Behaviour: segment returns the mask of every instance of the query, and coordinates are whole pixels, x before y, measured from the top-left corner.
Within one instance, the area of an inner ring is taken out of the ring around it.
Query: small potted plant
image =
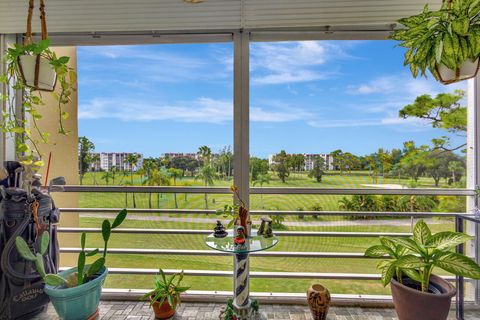
[[[439,10],[433,11],[426,5],[422,13],[397,21],[405,27],[397,30],[391,34],[390,39],[401,41],[400,46],[407,48],[404,64],[409,65],[414,78],[420,73],[425,76],[427,68],[435,78],[442,83],[447,84],[475,77],[479,71],[480,43],[480,5],[479,1],[463,0],[445,0]]]
[[[375,245],[367,249],[365,253],[366,257],[390,257],[390,259],[382,261],[377,265],[381,273],[381,279],[384,286],[391,284],[392,297],[395,309],[400,319],[419,320],[439,320],[446,319],[450,310],[451,298],[456,294],[456,290],[450,283],[438,276],[432,274],[435,268],[442,269],[455,275],[476,279],[480,279],[480,266],[471,259],[463,255],[451,251],[458,245],[474,238],[463,233],[446,231],[433,234],[427,225],[423,220],[419,220],[414,227],[412,238],[402,238],[380,237],[380,245]]]
[[[251,231],[251,222],[248,209],[246,205],[240,196],[239,191],[237,186],[231,185],[230,190],[234,193],[235,201],[233,206],[229,205],[225,205],[223,209],[216,210],[216,215],[221,215],[225,218],[231,219],[227,225],[227,228],[230,228],[234,226],[241,226],[244,228],[245,236],[249,238]]]
[[[68,320],[85,320],[96,314],[99,304],[102,286],[108,274],[108,270],[105,266],[107,254],[107,249],[112,229],[119,227],[126,217],[127,212],[124,208],[118,214],[112,224],[109,220],[104,220],[102,226],[102,235],[104,242],[103,255],[90,264],[86,264],[86,258],[96,256],[99,252],[99,248],[85,253],[86,233],[82,233],[81,238],[81,251],[79,254],[77,267],[66,270],[57,274],[46,274],[44,266],[44,255],[48,248],[49,240],[49,233],[44,231],[40,239],[40,252],[32,252],[22,237],[16,237],[16,246],[19,253],[23,258],[34,263],[37,271],[43,279],[45,283],[44,291],[47,293],[61,319]]]
[[[150,305],[153,309],[157,319],[169,319],[175,314],[176,308],[181,302],[181,293],[187,291],[190,287],[181,286],[181,282],[183,279],[183,271],[180,273],[171,275],[170,277],[167,277],[162,269],[159,269],[160,275],[155,277],[155,288],[151,291],[145,294],[142,298],[144,300],[150,300]]]

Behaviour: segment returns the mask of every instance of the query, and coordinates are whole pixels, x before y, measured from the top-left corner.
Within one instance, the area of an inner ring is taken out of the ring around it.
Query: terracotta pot
[[[170,306],[167,300],[165,300],[162,305],[157,301],[152,304],[152,307],[154,311],[156,319],[167,319],[171,318],[175,314],[175,310]]]
[[[323,320],[327,319],[327,316],[330,304],[331,299],[329,291],[323,286],[319,284],[314,284],[307,290],[307,300],[314,320]]]
[[[392,278],[391,285],[392,295],[395,309],[400,320],[441,320],[446,319],[450,310],[452,297],[456,295],[456,289],[448,282],[437,276],[432,275],[430,279],[429,291],[438,292],[436,293],[424,292],[406,285],[401,284]],[[416,283],[406,277],[403,280],[405,284],[410,283]]]

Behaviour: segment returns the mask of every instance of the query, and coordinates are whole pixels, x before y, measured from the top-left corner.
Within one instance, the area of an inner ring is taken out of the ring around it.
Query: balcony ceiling
[[[86,33],[95,32],[189,31],[228,31],[242,28],[254,30],[268,30],[304,28],[318,28],[329,26],[334,30],[387,30],[399,18],[418,13],[427,2],[433,7],[438,7],[441,1],[426,0],[422,1],[416,0],[207,0],[198,4],[191,4],[178,0],[47,0],[47,17],[49,32],[59,33],[70,32]],[[11,34],[24,32],[28,0],[0,0],[0,33]],[[39,30],[38,18],[34,30]]]

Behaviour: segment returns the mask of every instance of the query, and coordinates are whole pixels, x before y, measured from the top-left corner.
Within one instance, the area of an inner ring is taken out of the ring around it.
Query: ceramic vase
[[[326,320],[330,304],[331,299],[329,291],[323,286],[319,284],[314,284],[307,290],[307,298],[310,309],[314,320]]]

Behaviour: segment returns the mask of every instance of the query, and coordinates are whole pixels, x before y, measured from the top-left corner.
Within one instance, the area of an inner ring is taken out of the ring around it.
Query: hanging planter
[[[419,73],[425,77],[427,68],[438,81],[444,84],[448,84],[468,79],[477,76],[480,65],[479,59],[480,55],[480,0],[449,0],[444,2],[438,11],[430,11],[427,4],[422,13],[397,21],[405,27],[396,31],[388,38],[400,41],[399,45],[408,49],[405,55],[404,65],[409,65],[413,76],[417,77]]]
[[[24,45],[26,52],[18,57],[18,70],[20,75],[23,80],[24,85],[36,90],[45,91],[53,91],[57,80],[57,74],[54,65],[51,64],[52,58],[46,50],[48,47],[47,37],[48,38],[46,22],[45,7],[44,0],[40,0],[41,37],[44,44],[38,45],[34,44],[32,36],[32,20],[34,5],[34,0],[30,0],[29,5],[27,23],[27,28]]]

